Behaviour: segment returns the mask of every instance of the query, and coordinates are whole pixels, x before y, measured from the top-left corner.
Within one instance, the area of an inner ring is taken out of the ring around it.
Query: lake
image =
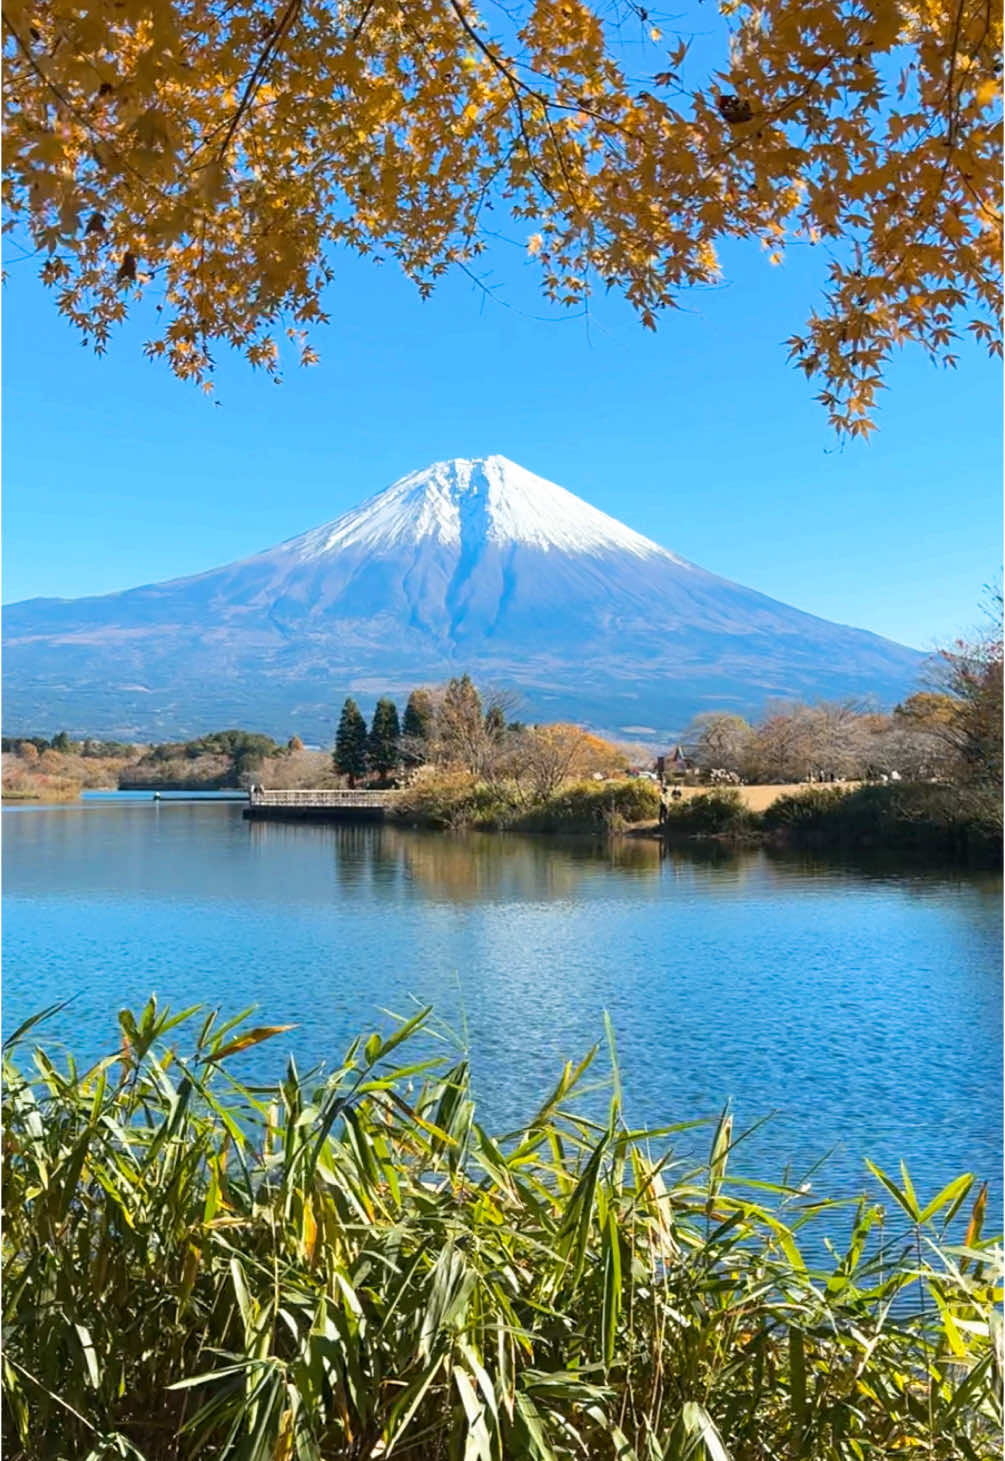
[[[740,1128],[770,1115],[735,1160],[750,1175],[799,1177],[830,1153],[813,1187],[841,1193],[864,1186],[864,1155],[887,1167],[905,1159],[922,1194],[967,1169],[991,1180],[993,1209],[1001,1210],[1002,948],[1000,878],[954,872],[864,870],[766,854],[662,856],[656,842],[591,843],[485,834],[440,834],[369,825],[329,827],[245,823],[236,803],[97,795],[60,807],[10,806],[3,810],[5,1031],[42,1006],[73,997],[49,1030],[87,1061],[117,1045],[116,1010],[156,995],[177,1008],[200,1001],[234,1012],[254,1003],[260,1023],[297,1023],[298,1029],[236,1059],[234,1069],[252,1079],[278,1078],[291,1051],[302,1069],[334,1059],[352,1035],[390,1009],[406,1012],[425,1002],[467,1039],[486,1118],[507,1125],[531,1111],[566,1057],[577,1057],[603,1036],[603,1010],[611,1013],[631,1119],[662,1123],[715,1115],[729,1100]]]

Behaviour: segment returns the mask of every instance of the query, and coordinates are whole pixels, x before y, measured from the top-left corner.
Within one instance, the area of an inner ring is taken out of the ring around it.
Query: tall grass
[[[274,1090],[242,1086],[229,1071],[242,1052],[276,1032],[188,1010],[173,1016],[151,1002],[140,1015],[121,1013],[121,1047],[86,1071],[27,1047],[27,1027],[7,1052],[4,1149],[4,1420],[7,1457],[75,1461],[196,1457],[259,1461],[609,1458],[613,1461],[797,1461],[801,1458],[991,1458],[1001,1445],[994,1248],[981,1234],[985,1197],[965,1175],[929,1199],[877,1171],[888,1212],[865,1198],[848,1214],[849,1239],[820,1266],[806,1254],[828,1251],[812,1234],[835,1229],[836,1206],[784,1187],[743,1185],[732,1177],[730,1120],[714,1129],[707,1162],[692,1166],[673,1155],[679,1127],[645,1134],[627,1126],[615,1077],[607,1119],[591,1122],[575,1106],[592,1058],[565,1067],[551,1095],[518,1131],[492,1135],[478,1122],[466,1062],[429,1064],[426,1014],[353,1043],[331,1075],[301,1078],[292,1062]]]

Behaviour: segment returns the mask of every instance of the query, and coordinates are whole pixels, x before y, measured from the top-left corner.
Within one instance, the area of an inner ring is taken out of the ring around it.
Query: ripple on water
[[[285,1042],[303,1068],[333,1059],[354,1031],[387,1008],[404,1011],[429,1000],[455,1028],[466,1022],[478,1087],[490,1120],[512,1125],[542,1095],[564,1058],[585,1052],[602,1034],[602,1012],[611,1012],[633,1119],[660,1123],[715,1113],[729,1100],[741,1126],[775,1112],[736,1159],[762,1175],[804,1170],[832,1150],[826,1187],[847,1190],[861,1185],[864,1154],[887,1166],[905,1158],[920,1188],[933,1188],[965,1168],[990,1177],[1001,1210],[1001,881],[984,876],[844,868],[754,854],[661,858],[655,843],[594,844],[484,835],[452,836],[367,826],[333,828],[246,824],[235,805],[112,799],[56,808],[4,809],[5,1028],[53,1000],[74,997],[51,1029],[85,1059],[105,1052],[115,1040],[114,1011],[151,993],[177,1007],[199,1001],[235,1010],[254,1003],[269,1022],[299,1024]],[[267,1046],[244,1057],[248,1077],[267,1080],[279,1071],[285,1050]]]

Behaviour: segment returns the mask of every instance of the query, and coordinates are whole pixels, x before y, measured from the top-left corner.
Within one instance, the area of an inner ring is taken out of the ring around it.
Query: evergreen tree
[[[435,712],[432,696],[428,690],[416,689],[409,696],[402,724],[402,732],[405,736],[427,741],[431,739]]]
[[[333,761],[336,770],[348,776],[350,786],[355,786],[357,778],[365,774],[367,767],[367,731],[365,721],[354,699],[349,696],[344,703],[337,731]]]
[[[383,778],[399,763],[400,756],[398,744],[400,732],[398,713],[394,702],[386,696],[377,701],[368,740],[368,751],[369,763]]]
[[[435,731],[435,708],[433,698],[429,691],[417,688],[409,695],[401,726],[401,755],[406,764],[416,766],[428,760]]]

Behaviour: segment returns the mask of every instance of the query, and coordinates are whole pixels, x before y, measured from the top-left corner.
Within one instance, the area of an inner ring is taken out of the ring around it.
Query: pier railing
[[[349,808],[379,808],[392,806],[400,793],[392,790],[347,789],[329,790],[312,789],[274,790],[252,787],[249,793],[249,804],[253,807]]]

